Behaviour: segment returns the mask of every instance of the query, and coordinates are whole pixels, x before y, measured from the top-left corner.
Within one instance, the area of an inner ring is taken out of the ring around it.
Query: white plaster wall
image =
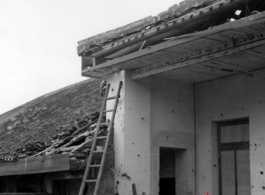
[[[151,84],[151,137],[152,141],[151,145],[152,147],[151,160],[151,190],[152,194],[158,194],[159,190],[159,147],[167,147],[183,149],[187,149],[187,164],[186,168],[187,178],[182,178],[187,181],[186,184],[187,194],[195,194],[195,171],[194,133],[194,109],[193,86],[192,84],[188,84],[176,82],[177,81],[156,77],[152,77]]]
[[[126,147],[125,156],[125,165],[126,171],[131,177],[130,183],[136,183],[137,194],[151,195],[150,190],[150,179],[151,175],[150,170],[150,130],[151,132],[150,125],[150,79],[142,80],[138,82],[131,81],[129,73],[126,76],[125,85],[125,113],[125,149]],[[132,191],[132,185],[128,186],[129,191]]]
[[[150,84],[149,79],[138,82],[132,81],[129,72],[123,71],[122,72],[115,74],[108,78],[108,81],[114,89],[113,91],[116,92],[117,84],[121,79],[123,82],[122,94],[120,100],[117,115],[116,115],[114,128],[115,128],[114,138],[115,152],[115,180],[119,182],[117,186],[118,192],[120,194],[132,195],[132,184],[136,185],[137,194],[146,195],[150,195],[150,122]],[[108,108],[114,106],[110,103],[108,103]]]
[[[109,97],[112,96],[116,95],[116,93],[118,89],[119,82],[122,81],[123,83],[120,96],[114,123],[114,129],[113,133],[114,139],[114,145],[115,173],[115,193],[121,193],[120,185],[121,186],[124,184],[120,182],[120,174],[123,170],[122,171],[122,166],[124,162],[124,118],[123,120],[124,114],[124,72],[119,72],[121,73],[114,74],[110,76],[107,80],[110,85]],[[113,109],[114,105],[114,100],[109,100],[106,105],[107,109]],[[111,113],[107,113],[107,119],[111,120]]]
[[[207,191],[211,195],[218,195],[218,184],[217,173],[218,165],[214,158],[216,146],[212,141],[216,137],[215,132],[216,127],[215,126],[214,121],[219,121],[249,117],[250,127],[250,152],[251,184],[251,195],[260,195],[265,193],[265,175],[260,173],[262,170],[265,174],[264,164],[265,166],[265,84],[265,70],[255,71],[252,77],[244,74],[242,74],[213,81],[202,83],[196,85],[196,121],[197,157],[196,161],[197,175],[196,179],[197,193],[199,195],[205,195]]]
[[[152,77],[135,81],[132,81],[129,72],[124,71],[111,75],[108,80],[114,90],[110,93],[116,92],[117,85],[120,80],[124,82],[117,114],[115,120],[115,132],[114,136],[115,152],[115,182],[119,181],[119,185],[116,185],[118,189],[118,194],[132,195],[132,184],[136,185],[137,194],[144,195],[154,195],[159,193],[159,147],[167,147],[187,149],[187,190],[190,194],[194,194],[195,184],[195,179],[194,164],[195,160],[194,147],[194,126],[193,85],[189,84],[183,84],[170,80]],[[108,109],[113,108],[111,101],[108,105]],[[126,173],[130,178],[121,176]]]

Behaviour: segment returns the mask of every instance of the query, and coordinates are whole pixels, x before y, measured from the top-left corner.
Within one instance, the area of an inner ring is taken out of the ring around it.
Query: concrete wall
[[[179,83],[173,80],[168,80],[164,78],[153,77],[151,81],[151,147],[151,190],[152,194],[156,194],[159,190],[159,147],[166,147],[180,149],[186,149],[187,155],[186,173],[176,181],[178,187],[178,182],[185,181],[186,194],[195,194],[195,184],[194,180],[195,176],[194,167],[195,163],[194,144],[194,116],[193,85],[189,84]],[[183,175],[179,173],[178,175]]]
[[[148,195],[158,194],[159,190],[159,147],[168,147],[182,149],[187,149],[187,173],[186,177],[187,183],[186,189],[190,194],[194,194],[195,183],[194,168],[194,127],[193,86],[189,84],[181,84],[174,81],[152,77],[136,81],[132,81],[129,72],[123,71],[112,75],[107,79],[111,86],[111,96],[116,92],[119,81],[123,81],[123,87],[114,126],[115,130],[114,136],[115,154],[115,175],[116,189],[119,194],[132,194],[132,184],[136,185],[137,194]],[[109,109],[113,107],[113,103],[109,102],[107,106]]]
[[[149,80],[144,80],[139,83],[131,81],[129,73],[123,71],[113,75],[107,80],[111,85],[110,95],[116,94],[119,81],[123,81],[121,95],[115,120],[114,129],[115,129],[114,136],[115,160],[115,185],[116,193],[123,194],[132,194],[132,186],[134,183],[138,194],[143,194],[150,195],[150,177],[151,179],[150,170],[150,85]],[[108,102],[107,107],[109,109],[113,108],[113,102]],[[111,118],[109,114],[107,118]]]
[[[205,195],[207,191],[212,195],[218,195],[218,183],[217,172],[218,168],[216,148],[216,122],[247,117],[249,117],[250,127],[250,161],[251,183],[251,194],[255,195],[264,194],[265,192],[265,179],[264,172],[265,156],[264,152],[265,142],[265,76],[265,70],[255,71],[252,77],[247,75],[242,74],[196,85],[196,125],[197,155],[196,164],[197,172],[196,183],[198,195]]]

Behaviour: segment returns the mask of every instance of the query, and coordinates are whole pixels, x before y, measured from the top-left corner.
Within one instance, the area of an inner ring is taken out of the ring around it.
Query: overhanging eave
[[[1,163],[0,166],[0,176],[17,175],[30,174],[45,173],[49,172],[66,171],[70,169],[69,156],[68,154],[62,154],[60,155],[55,155],[41,156],[30,158],[22,159],[16,162]]]
[[[84,76],[95,77],[105,77],[108,75],[120,70],[128,70],[132,71],[132,79],[137,79],[153,75],[162,74],[166,72],[171,72],[184,67],[184,66],[191,66],[225,56],[230,55],[234,55],[235,53],[262,46],[264,43],[265,21],[265,12],[263,12],[253,15],[237,21],[224,24],[205,31],[188,35],[177,37],[173,40],[156,45],[142,50],[107,62],[90,68],[85,69],[81,72]],[[184,70],[185,74],[189,74],[189,70]],[[262,59],[262,53],[259,58]],[[247,70],[252,70],[251,68]]]

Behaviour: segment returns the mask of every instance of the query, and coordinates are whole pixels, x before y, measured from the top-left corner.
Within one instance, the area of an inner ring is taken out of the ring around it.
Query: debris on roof
[[[65,143],[73,138],[80,136],[80,142],[90,135],[91,134],[81,137],[79,133],[92,130],[92,126],[80,130],[80,128],[89,122],[95,112],[96,112],[100,109],[102,102],[99,89],[101,80],[90,79],[85,81],[78,83],[49,94],[45,95],[6,113],[0,116],[0,162],[9,161],[14,161],[31,156],[46,149],[52,145],[58,145],[54,148],[60,147],[60,142]],[[61,153],[61,151],[57,151],[53,153]],[[80,143],[72,143],[76,145]]]
[[[47,142],[40,141],[36,142],[30,142],[26,143],[24,147],[16,149],[16,151],[12,152],[12,155],[8,154],[0,156],[0,162],[14,162],[24,158],[34,157],[42,155],[64,154],[68,153],[70,157],[70,162],[84,162],[86,157],[89,153],[92,143],[96,127],[99,117],[99,113],[95,112],[90,115],[85,117],[81,120],[75,125],[69,126],[63,129],[63,131],[55,135],[52,139]],[[99,136],[105,136],[107,133],[107,126],[102,126],[99,132]],[[105,117],[103,120],[105,121]]]

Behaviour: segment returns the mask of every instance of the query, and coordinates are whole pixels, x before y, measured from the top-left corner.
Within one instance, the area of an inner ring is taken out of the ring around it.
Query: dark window
[[[43,193],[44,191],[44,176],[41,174],[34,174],[30,175],[25,175],[17,176],[16,181],[16,191],[20,193]]]
[[[52,191],[53,193],[51,194],[56,195],[67,195],[67,181],[63,180],[54,180],[53,183],[53,187]]]

